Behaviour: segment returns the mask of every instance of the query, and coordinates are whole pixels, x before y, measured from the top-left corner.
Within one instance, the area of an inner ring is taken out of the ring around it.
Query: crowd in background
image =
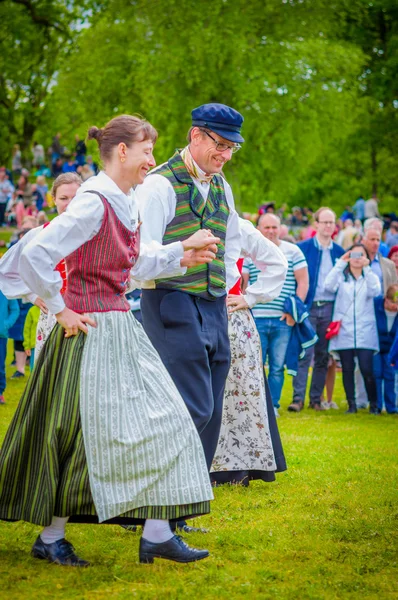
[[[270,303],[255,305],[253,312],[261,340],[263,359],[267,368],[274,409],[278,413],[286,372],[293,375],[293,399],[287,410],[300,413],[305,404],[310,366],[312,374],[309,390],[309,406],[315,410],[340,409],[334,398],[335,369],[341,369],[349,414],[369,406],[371,414],[378,414],[385,409],[387,413],[397,413],[398,380],[395,369],[398,323],[398,216],[393,213],[380,213],[378,198],[374,194],[369,200],[360,197],[337,218],[333,210],[325,207],[314,212],[306,207],[289,207],[271,202],[261,205],[256,214],[243,213],[243,217],[254,222],[262,234],[278,246],[286,256],[289,266],[285,284],[279,297]],[[19,146],[14,146],[11,169],[0,167],[0,224],[16,227],[10,245],[17,242],[27,231],[48,221],[48,212],[55,211],[47,180],[62,173],[78,173],[83,181],[98,173],[98,167],[87,153],[85,142],[77,135],[74,153],[63,147],[58,132],[47,154],[47,163],[43,146],[34,142],[30,170],[23,166]],[[15,301],[7,302],[3,296],[0,303],[0,317],[4,325],[0,332],[0,402],[4,402],[5,373],[4,366],[7,337],[14,339],[16,370],[12,377],[25,377],[26,357],[33,359],[35,338],[33,331],[38,319],[38,308]],[[242,289],[256,281],[259,272],[250,260],[245,260],[242,277]],[[132,309],[139,319],[139,293],[136,289],[129,298]]]

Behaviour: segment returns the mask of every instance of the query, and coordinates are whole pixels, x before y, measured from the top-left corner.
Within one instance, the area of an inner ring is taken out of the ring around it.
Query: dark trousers
[[[3,225],[4,221],[5,212],[7,203],[0,203],[0,227]]]
[[[355,405],[355,382],[354,378],[355,364],[354,358],[357,357],[360,371],[363,377],[368,398],[371,410],[377,407],[377,395],[376,382],[373,369],[373,359],[374,351],[370,349],[349,349],[347,350],[338,350],[342,367],[343,384],[348,404],[351,406]]]
[[[305,402],[309,367],[314,356],[314,364],[309,396],[311,404],[320,404],[322,394],[325,385],[328,366],[328,341],[325,337],[326,331],[332,319],[333,309],[333,302],[327,302],[318,307],[315,301],[310,310],[310,314],[309,319],[317,334],[319,339],[315,346],[306,350],[305,357],[299,363],[297,375],[293,379],[293,403]]]
[[[151,342],[156,349],[187,406],[200,435],[209,470],[216,450],[221,424],[224,388],[230,365],[230,353],[227,315],[225,297],[210,301],[179,291],[160,289],[142,291],[141,309],[144,328]]]

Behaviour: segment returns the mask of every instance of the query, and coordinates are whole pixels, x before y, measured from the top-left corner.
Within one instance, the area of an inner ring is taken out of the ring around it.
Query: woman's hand
[[[368,258],[367,257],[363,255],[360,260],[362,268],[366,268],[364,267],[369,266],[370,262]]]
[[[209,246],[215,245],[220,242],[220,238],[213,236],[210,230],[205,229],[201,229],[193,234],[186,240],[182,242],[184,250],[185,251],[193,249],[198,250],[206,248]]]
[[[248,309],[249,307],[243,295],[239,295],[229,294],[227,297],[226,304],[228,308],[228,313],[230,313],[234,312],[238,310]]]
[[[184,252],[184,257],[181,259],[180,264],[183,267],[191,268],[204,264],[211,263],[216,257],[216,253],[210,249],[203,249],[201,250],[189,250]]]
[[[44,300],[39,297],[37,297],[34,303],[35,305],[39,307],[39,308],[44,314],[48,314],[48,309],[44,301]]]
[[[340,259],[348,263],[349,263],[350,259],[350,251],[348,251],[340,257]]]
[[[87,324],[93,327],[97,326],[96,322],[90,317],[84,314],[79,314],[65,307],[63,310],[55,315],[57,321],[65,330],[65,337],[68,338],[77,335],[78,331],[80,330],[87,334],[88,330]]]

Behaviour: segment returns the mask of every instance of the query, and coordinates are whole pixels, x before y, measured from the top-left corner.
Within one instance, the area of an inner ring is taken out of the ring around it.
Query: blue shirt
[[[356,219],[359,219],[363,221],[365,218],[365,201],[363,198],[359,198],[355,203],[352,210]]]
[[[331,255],[331,249],[333,248],[333,244],[332,240],[327,248],[323,247],[319,242],[316,236],[313,238],[316,246],[321,252],[321,260],[318,273],[314,298],[314,301],[335,301],[335,294],[329,291],[325,290],[324,285],[327,276],[333,268],[333,263]]]
[[[380,281],[382,291],[384,289],[383,286],[383,276],[381,267],[378,255],[376,254],[375,258],[370,262],[370,266],[372,270],[378,277]]]

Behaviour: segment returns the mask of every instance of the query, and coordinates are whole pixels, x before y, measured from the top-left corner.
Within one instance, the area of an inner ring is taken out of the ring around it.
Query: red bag
[[[328,340],[336,336],[339,332],[341,326],[342,320],[338,320],[340,321],[332,321],[329,325],[326,331],[325,338]]]

